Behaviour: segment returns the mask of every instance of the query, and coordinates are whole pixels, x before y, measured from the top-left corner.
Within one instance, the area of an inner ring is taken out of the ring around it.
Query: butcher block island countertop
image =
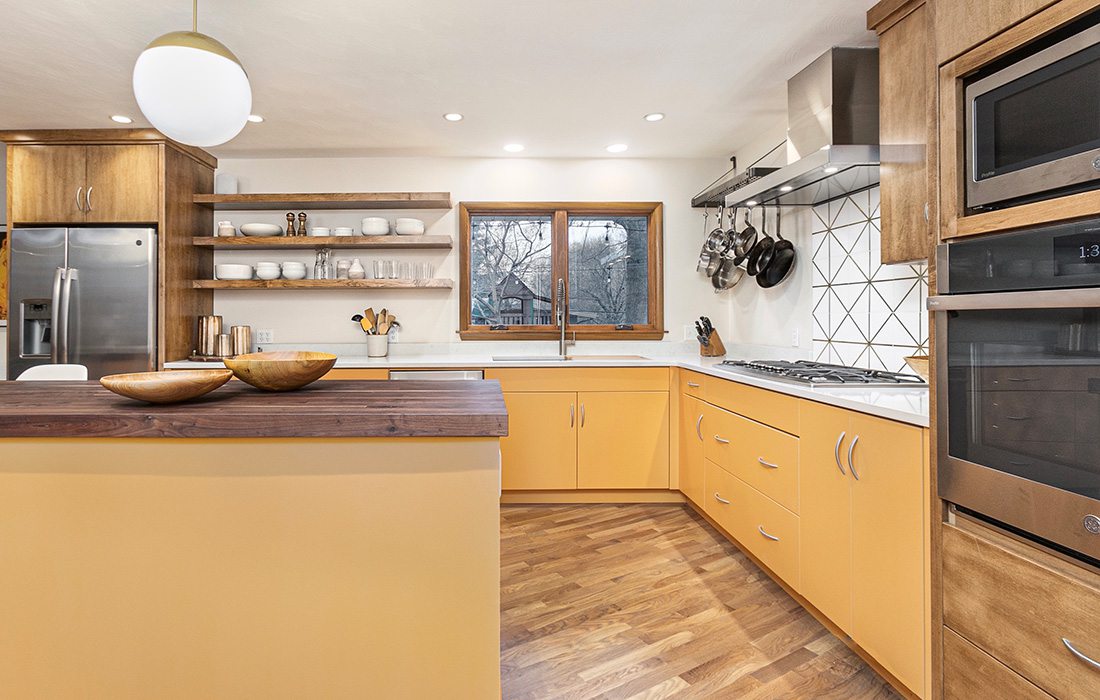
[[[0,382],[0,572],[0,639],[0,696],[16,698],[157,699],[226,698],[499,698],[500,690],[499,534],[500,438],[508,429],[500,384],[486,381],[444,382],[327,381],[294,393],[270,394],[233,381],[194,403],[148,406],[113,395],[92,382]]]
[[[507,414],[498,381],[402,381],[321,381],[295,392],[271,393],[234,381],[206,396],[187,403],[167,405],[144,404],[115,395],[94,382],[0,382],[0,437],[219,437],[500,437],[507,434]]]

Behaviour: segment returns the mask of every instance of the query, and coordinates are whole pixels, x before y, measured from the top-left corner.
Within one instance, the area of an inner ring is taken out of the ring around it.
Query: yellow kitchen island
[[[152,407],[117,397],[91,382],[0,383],[0,696],[7,698],[206,698],[499,698],[499,438],[507,432],[507,415],[497,382],[336,382],[286,394],[265,394],[236,381],[192,404]]]

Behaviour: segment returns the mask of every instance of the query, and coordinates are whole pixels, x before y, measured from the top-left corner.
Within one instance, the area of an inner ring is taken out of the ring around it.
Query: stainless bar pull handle
[[[1025,378],[1009,377],[1006,381],[1013,383],[1024,383],[1034,381],[1036,380],[1033,378]]]
[[[688,381],[686,385],[690,388],[700,388],[700,384]]]
[[[570,406],[570,428],[574,427],[575,421],[575,405],[571,403]]]
[[[714,495],[715,500],[723,504],[732,504],[729,500],[722,498],[718,492],[715,492]]]
[[[846,476],[846,472],[841,462],[839,451],[843,441],[846,435],[846,431],[842,431],[838,437],[834,449],[834,458],[837,466],[841,474]]]
[[[80,185],[76,193],[76,205],[79,211],[84,211],[84,207],[82,198],[84,187]]]
[[[774,469],[778,469],[779,465],[775,464],[765,461],[762,457],[758,457],[758,463],[767,468]]]
[[[60,363],[60,348],[61,343],[59,334],[60,324],[61,294],[62,282],[66,268],[58,267],[55,271],[52,288],[51,305],[51,363],[56,364]]]
[[[59,328],[55,330],[56,342],[60,342],[61,346],[58,354],[60,363],[67,365],[70,361],[70,345],[69,341],[71,309],[71,290],[72,282],[77,276],[77,270],[73,268],[66,268],[63,273],[63,281],[61,291],[59,319]]]
[[[700,414],[697,420],[696,426],[696,430],[698,438],[701,442],[704,439],[701,433],[701,423],[703,419],[703,414]]]
[[[585,422],[585,405],[581,402],[580,409],[580,427],[584,428]]]
[[[995,292],[933,296],[928,298],[926,304],[929,311],[968,310],[1024,309],[1042,309],[1096,307],[1100,306],[1100,288],[1088,287],[1089,288]]]
[[[1006,416],[1009,420],[1018,421],[1028,420],[1032,418],[1029,416]]]
[[[91,212],[92,210],[92,199],[91,199],[93,187],[89,186],[87,190],[86,198],[86,211]]]
[[[1100,670],[1100,662],[1097,661],[1080,652],[1068,639],[1063,637],[1062,641],[1068,650],[1079,659]]]
[[[860,438],[857,434],[854,438],[848,449],[848,463],[851,471],[856,480],[860,480],[860,477],[854,465],[853,456],[854,450]]]
[[[769,540],[774,541],[780,541],[780,538],[775,536],[767,533],[763,528],[761,524],[758,528],[759,533]]]
[[[730,444],[730,440],[722,438],[718,435],[714,435],[714,440],[719,443],[722,444]]]

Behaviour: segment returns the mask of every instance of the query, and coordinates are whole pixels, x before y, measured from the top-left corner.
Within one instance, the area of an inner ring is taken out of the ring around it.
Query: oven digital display
[[[1056,273],[1058,276],[1085,274],[1097,274],[1098,270],[1092,266],[1100,265],[1100,229],[1094,229],[1082,233],[1053,237],[1053,243]]]

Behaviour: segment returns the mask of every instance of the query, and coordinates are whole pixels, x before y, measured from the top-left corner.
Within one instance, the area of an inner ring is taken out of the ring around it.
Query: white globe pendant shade
[[[211,37],[196,32],[180,31],[163,35],[150,43],[138,58],[133,71],[133,91],[141,111],[153,126],[169,138],[185,144],[201,147],[217,146],[231,140],[244,128],[252,106],[251,88],[246,74],[239,61],[227,47]]]

